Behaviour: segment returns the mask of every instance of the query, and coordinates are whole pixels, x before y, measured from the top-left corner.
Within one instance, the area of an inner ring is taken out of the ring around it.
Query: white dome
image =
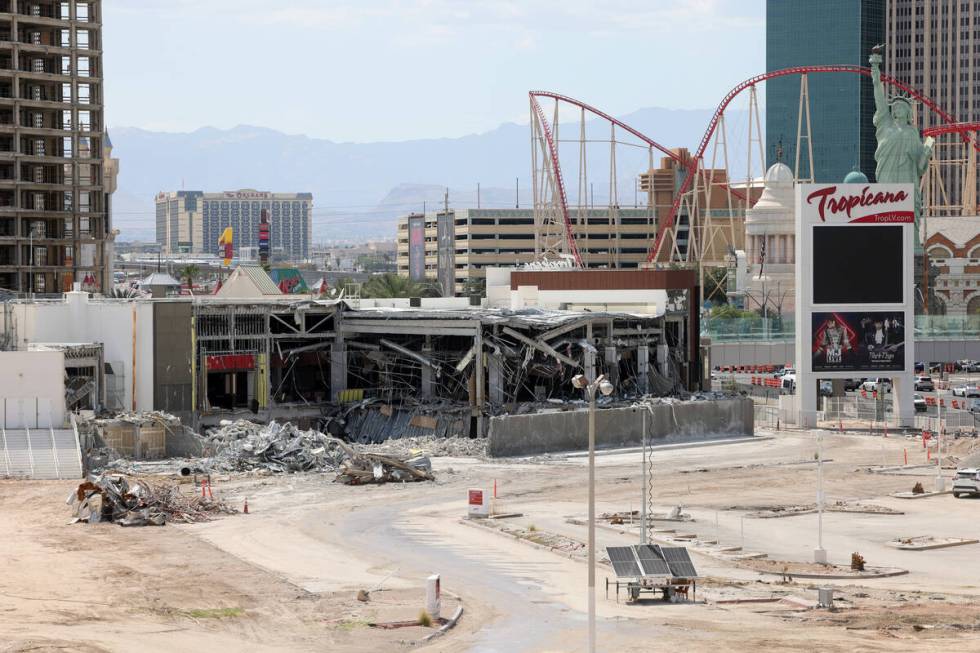
[[[794,181],[794,175],[791,169],[785,163],[777,162],[768,169],[764,177],[764,183],[768,186],[773,183],[778,184],[792,184]]]
[[[746,212],[745,219],[747,233],[751,235],[764,233],[771,234],[792,234],[795,230],[795,207],[794,174],[786,164],[776,163],[768,169],[764,177],[764,187],[756,204]]]

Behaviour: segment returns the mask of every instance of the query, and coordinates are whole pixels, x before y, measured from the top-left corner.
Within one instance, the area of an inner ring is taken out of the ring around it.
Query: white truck
[[[952,493],[955,498],[968,495],[980,495],[980,470],[973,467],[957,469],[956,477],[953,480]]]

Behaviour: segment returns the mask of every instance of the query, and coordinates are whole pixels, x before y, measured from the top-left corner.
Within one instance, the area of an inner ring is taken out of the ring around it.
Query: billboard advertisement
[[[270,225],[268,219],[268,209],[262,209],[260,215],[260,222],[258,226],[258,244],[259,260],[263,267],[268,266],[270,247]]]
[[[408,217],[409,257],[409,278],[414,281],[425,281],[425,217],[421,215],[412,215]]]
[[[812,339],[811,348],[813,372],[892,372],[905,370],[905,346],[906,328],[904,311],[862,311],[858,312],[812,312]]]
[[[455,212],[437,214],[437,275],[440,288],[444,297],[455,297]]]

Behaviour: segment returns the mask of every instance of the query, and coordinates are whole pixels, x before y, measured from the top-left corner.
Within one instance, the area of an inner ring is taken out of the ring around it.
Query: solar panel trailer
[[[616,575],[615,581],[606,580],[606,598],[611,584],[616,587],[616,597],[618,602],[620,589],[625,589],[629,601],[633,602],[639,599],[641,592],[661,592],[664,601],[678,601],[682,596],[686,599],[690,588],[692,601],[696,598],[696,582],[699,577],[686,548],[682,547],[662,547],[658,545],[643,544],[630,546],[607,547],[607,553]]]

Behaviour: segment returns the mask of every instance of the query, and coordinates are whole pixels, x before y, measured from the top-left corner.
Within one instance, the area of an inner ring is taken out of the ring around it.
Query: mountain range
[[[268,128],[243,125],[228,129],[205,127],[189,133],[154,132],[134,127],[111,128],[115,156],[120,159],[119,187],[114,199],[114,225],[121,230],[120,240],[153,240],[155,231],[154,197],[159,191],[186,190],[220,191],[247,188],[277,192],[312,192],[314,196],[314,241],[393,237],[396,216],[443,206],[447,187],[450,207],[490,207],[531,206],[530,182],[531,152],[529,126],[507,122],[488,132],[454,138],[424,139],[389,142],[348,143],[288,134]],[[623,116],[619,119],[667,147],[696,148],[711,117],[711,110],[674,110],[648,107]],[[647,168],[649,155],[646,147],[618,147],[616,155],[618,199],[621,206],[634,203],[634,176]],[[590,143],[587,151],[594,203],[606,202],[609,195],[609,143]],[[560,145],[563,169],[577,170],[579,151],[575,142]],[[593,120],[586,123],[586,138],[609,141],[610,127],[605,121]],[[576,201],[577,172],[566,174],[570,201]],[[560,138],[579,126],[576,117],[560,124]],[[744,112],[726,113],[728,124],[745,123]],[[654,165],[659,165],[660,154],[654,151]]]

